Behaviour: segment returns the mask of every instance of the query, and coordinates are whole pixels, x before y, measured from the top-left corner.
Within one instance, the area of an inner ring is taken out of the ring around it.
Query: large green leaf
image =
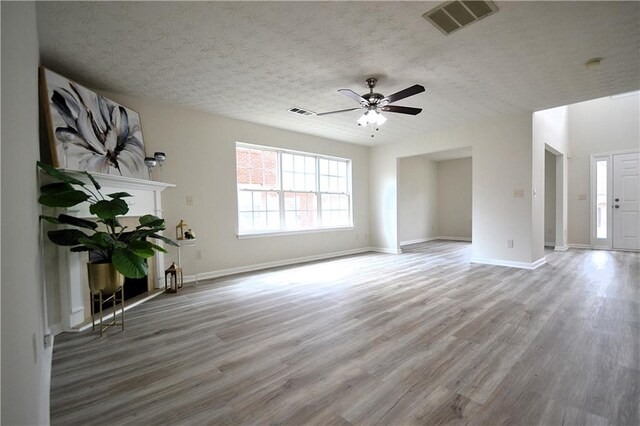
[[[107,196],[113,199],[119,199],[133,196],[126,192],[117,192],[115,193],[107,194]]]
[[[96,190],[100,190],[101,188],[101,186],[95,179],[92,175],[85,171],[85,174],[90,180],[94,186]]]
[[[85,186],[85,183],[79,180],[74,178],[68,174],[62,171],[58,170],[52,166],[48,164],[38,161],[37,164],[45,173],[55,178],[64,182],[81,186]]]
[[[117,216],[121,215],[125,215],[129,210],[128,206],[126,202],[120,199],[114,199],[110,200],[101,200],[90,206],[90,212],[98,217],[103,220],[113,219]]]
[[[87,238],[87,235],[81,231],[76,229],[65,229],[61,230],[57,230],[49,231],[47,234],[49,238],[54,244],[64,246],[75,246],[81,244],[80,238],[81,239]]]
[[[95,250],[111,250],[114,246],[114,239],[108,234],[104,232],[97,232],[89,237],[81,238],[79,241],[80,243],[88,246]]]
[[[151,243],[150,243],[152,246],[156,251],[164,253],[168,253],[169,252],[162,247]]]
[[[58,219],[59,223],[73,225],[82,228],[95,230],[99,225],[95,222],[84,219],[71,216],[64,214],[59,214]]]
[[[49,207],[65,207],[63,208],[72,207],[86,201],[91,197],[84,192],[79,190],[71,190],[62,192],[41,195],[39,199],[39,203]]]
[[[158,217],[157,216],[148,214],[149,215],[144,215],[139,218],[139,223],[142,225],[146,225],[150,223],[154,222],[158,220],[165,220]]]
[[[139,240],[141,241],[131,241],[129,244],[130,249],[137,255],[141,257],[146,258],[150,257],[154,255],[153,244],[147,241]]]
[[[54,224],[60,224],[60,222],[57,217],[48,216],[44,215],[40,215],[40,219],[48,222]]]
[[[64,182],[56,182],[45,185],[41,186],[40,190],[42,194],[56,194],[64,192],[73,191],[76,189],[68,183]]]
[[[176,242],[166,237],[156,234],[151,234],[153,235],[149,235],[149,237],[158,239],[166,243],[177,247],[178,245]]]
[[[148,271],[148,267],[144,259],[136,254],[132,251],[127,249],[117,249],[113,251],[112,262],[115,268],[126,277],[131,278],[141,278],[147,275]]]
[[[151,228],[156,231],[165,230],[165,220],[152,215],[146,215],[139,218],[140,225],[135,228],[138,229],[145,227]]]

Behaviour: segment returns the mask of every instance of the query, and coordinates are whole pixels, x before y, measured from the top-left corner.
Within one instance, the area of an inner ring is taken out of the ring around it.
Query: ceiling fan
[[[375,93],[374,90],[377,82],[377,78],[367,78],[366,83],[370,91],[364,95],[360,95],[350,89],[339,89],[338,92],[343,95],[358,102],[361,106],[357,107],[314,114],[320,116],[364,109],[364,113],[357,121],[359,126],[364,126],[371,124],[381,125],[387,120],[381,113],[382,111],[387,112],[415,115],[419,114],[423,109],[417,108],[393,105],[390,104],[399,100],[424,92],[426,88],[417,84],[402,90],[386,97],[379,93]]]

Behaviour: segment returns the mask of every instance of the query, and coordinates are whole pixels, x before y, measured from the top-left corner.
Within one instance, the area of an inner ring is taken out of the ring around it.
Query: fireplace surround
[[[46,289],[46,303],[49,326],[54,334],[63,331],[77,331],[78,327],[89,317],[86,296],[88,292],[86,281],[86,272],[87,254],[70,252],[68,247],[55,246],[44,238],[42,242],[45,261],[44,270]],[[175,186],[174,184],[96,173],[91,174],[98,181],[105,193],[120,192],[127,192],[133,196],[126,199],[130,211],[124,216],[128,220],[148,214],[163,218],[161,191]],[[151,288],[164,288],[164,256],[159,253],[149,259],[149,277],[153,280]],[[85,203],[68,209],[57,209],[55,213],[64,213],[81,218],[93,218],[89,211],[89,204]],[[79,180],[89,183],[88,178],[82,172],[63,170]],[[48,183],[48,176],[40,174],[41,184]],[[162,241],[154,242],[162,246]]]

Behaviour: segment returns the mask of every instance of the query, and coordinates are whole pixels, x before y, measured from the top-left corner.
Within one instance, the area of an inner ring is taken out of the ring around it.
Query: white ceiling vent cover
[[[295,107],[291,107],[291,108],[287,110],[292,113],[300,115],[307,116],[315,115],[315,112],[310,111],[302,109],[302,108]]]
[[[422,15],[427,20],[446,35],[448,35],[477,21],[498,11],[498,9],[494,2],[490,1],[451,1],[442,4]]]

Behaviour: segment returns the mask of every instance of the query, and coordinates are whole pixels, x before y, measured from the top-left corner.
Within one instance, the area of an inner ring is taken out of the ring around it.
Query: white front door
[[[613,240],[612,245],[614,249],[631,249],[640,250],[640,153],[613,154],[613,179],[612,204]]]

